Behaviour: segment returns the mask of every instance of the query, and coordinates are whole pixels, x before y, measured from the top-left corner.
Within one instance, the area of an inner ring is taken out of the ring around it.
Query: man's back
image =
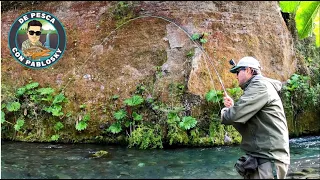
[[[289,140],[287,124],[281,100],[277,92],[281,87],[281,82],[257,75],[250,79],[244,88],[244,93],[240,98],[238,102],[226,112],[222,123],[227,124],[232,124],[239,132],[242,136],[241,148],[248,153],[256,157],[275,159],[280,161],[286,164],[290,164],[289,147]]]

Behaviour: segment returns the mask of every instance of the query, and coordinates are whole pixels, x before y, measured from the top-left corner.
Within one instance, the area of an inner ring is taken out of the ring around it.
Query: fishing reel
[[[237,65],[236,64],[234,60],[232,58],[230,61],[229,59],[229,64],[233,66],[233,67]]]

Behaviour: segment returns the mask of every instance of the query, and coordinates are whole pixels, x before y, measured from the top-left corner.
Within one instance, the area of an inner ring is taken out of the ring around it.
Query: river
[[[237,173],[233,167],[235,162],[242,154],[238,146],[228,146],[205,148],[187,148],[165,149],[142,150],[131,148],[98,144],[60,144],[1,141],[1,178],[6,179],[223,179],[236,179],[241,178]],[[291,164],[289,168],[289,172],[301,171],[304,168],[313,168],[319,169],[320,165],[320,136],[309,136],[311,137],[294,138],[290,140]],[[97,158],[92,157],[93,153],[101,150],[109,152],[107,157]]]

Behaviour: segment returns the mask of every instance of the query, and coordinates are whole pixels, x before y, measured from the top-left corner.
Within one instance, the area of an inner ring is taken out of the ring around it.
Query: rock
[[[315,171],[315,169],[311,168],[305,168],[307,169],[302,169],[302,172],[309,173],[311,173]]]
[[[305,177],[307,179],[320,179],[320,174],[310,174]]]
[[[99,151],[98,151],[95,153],[91,155],[95,158],[107,157],[109,153],[107,151],[101,150]]]
[[[307,174],[303,172],[297,171],[298,172],[293,172],[288,174],[287,176],[303,176],[307,175]]]
[[[144,167],[145,165],[145,163],[139,163],[138,166],[140,167]]]

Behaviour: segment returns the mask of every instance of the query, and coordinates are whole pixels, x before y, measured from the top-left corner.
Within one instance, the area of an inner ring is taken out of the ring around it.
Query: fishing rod
[[[143,15],[141,16],[140,16],[130,19],[119,26],[108,34],[105,39],[104,39],[100,45],[104,43],[106,43],[104,42],[110,38],[107,38],[124,25],[132,21],[143,18],[147,18],[151,17],[161,19],[169,22],[173,24],[180,29],[188,36],[191,41],[197,45],[200,50],[204,53],[206,57],[209,61],[211,66],[213,67],[215,72],[217,75],[219,82],[220,83],[225,94],[226,96],[227,94],[226,90],[223,84],[220,76],[215,67],[210,59],[210,58],[206,52],[198,42],[194,41],[190,34],[183,28],[177,24],[173,21],[167,18],[161,16],[149,15]],[[83,64],[83,65],[80,66],[78,70],[81,70],[89,59],[95,52],[94,50],[88,57]],[[205,61],[207,69],[208,70],[210,79],[213,86],[214,87],[213,79],[206,61]],[[73,78],[69,78],[68,82],[66,84],[62,89],[62,93],[64,91],[67,86],[68,86],[72,79]]]
[[[190,34],[183,28],[170,19],[159,16],[149,15],[143,15],[145,16],[140,16],[136,18],[150,17],[159,18],[169,22],[173,24],[183,31],[183,32],[187,33],[186,34],[193,43],[195,43],[206,56],[209,60],[210,60],[209,56],[208,55],[201,45],[198,42],[194,41]],[[213,61],[209,61],[212,66],[218,77],[219,82],[221,85],[225,94],[227,94],[226,90],[223,84],[220,76],[215,67],[212,63],[212,62]],[[211,74],[209,70],[208,68],[208,70],[210,77],[211,81],[213,81]],[[208,67],[207,65],[206,67]]]
[[[209,60],[210,64],[214,69],[214,70],[217,75],[219,82],[221,85],[224,92],[225,96],[229,96],[228,95],[220,76],[215,67],[210,59],[210,58],[206,52],[198,42],[194,41],[190,34],[183,28],[174,22],[174,21],[167,18],[161,16],[149,15],[143,15],[128,20],[120,25],[115,29],[108,34],[104,39],[100,45],[104,44],[106,40],[108,40],[110,36],[124,25],[132,21],[143,18],[147,18],[151,17],[160,19],[164,20],[173,24],[184,32],[194,44],[196,44],[199,49],[204,53],[206,58]],[[207,61],[205,61],[207,70],[208,71],[211,82],[214,88],[215,89],[211,72],[210,71],[208,66]],[[89,59],[95,52],[95,49],[88,57],[85,61],[79,68],[78,70],[81,70]],[[229,142],[230,141],[230,137],[228,136],[227,132],[223,127],[223,129],[225,133],[224,137],[225,136],[224,140],[225,142]],[[62,88],[62,92],[64,91],[67,86],[68,86],[72,79],[70,77],[66,85]],[[233,64],[234,63],[233,59],[229,61],[230,65],[232,60]],[[220,104],[219,102],[219,106],[221,110]]]

